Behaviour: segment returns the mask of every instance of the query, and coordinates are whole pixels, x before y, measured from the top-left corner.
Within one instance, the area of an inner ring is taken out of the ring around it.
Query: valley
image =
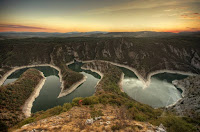
[[[177,110],[171,110],[173,104],[176,108],[176,101],[178,103],[186,97],[181,96],[185,90],[171,83],[175,80],[180,80],[199,75],[200,69],[200,49],[198,45],[199,37],[187,37],[177,36],[175,37],[152,37],[142,38],[120,37],[111,38],[107,37],[95,38],[88,37],[74,38],[39,38],[9,39],[1,40],[0,48],[3,49],[0,55],[0,67],[1,83],[6,86],[15,81],[25,71],[31,67],[35,68],[43,72],[46,80],[38,96],[33,103],[32,112],[31,117],[26,119],[17,125],[18,128],[25,124],[52,116],[57,115],[49,111],[59,111],[58,114],[65,112],[64,107],[66,103],[71,105],[71,107],[79,106],[75,100],[78,97],[82,97],[83,105],[96,105],[100,104],[107,105],[113,104],[120,108],[125,106],[132,120],[145,121],[151,122],[154,125],[160,125],[156,122],[162,119],[164,126],[167,126],[166,118],[158,118],[163,112],[175,120],[171,114]],[[181,117],[177,119],[193,125],[199,121],[198,109],[194,105],[198,104],[198,99],[195,103],[189,104],[184,108],[185,112],[183,116],[188,116],[187,111],[188,107],[193,107],[197,116],[193,117],[195,121],[189,122]],[[94,103],[87,103],[88,99],[92,101],[95,100]],[[195,94],[195,98],[198,98],[199,94]],[[12,72],[13,68],[17,71]],[[180,130],[186,130],[184,127]],[[149,110],[141,110],[143,108]],[[127,102],[130,102],[130,107]],[[173,129],[168,127],[166,129]]]

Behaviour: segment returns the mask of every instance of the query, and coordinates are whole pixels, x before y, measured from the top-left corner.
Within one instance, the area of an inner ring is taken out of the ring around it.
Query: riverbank
[[[9,75],[16,71],[16,70],[29,67],[42,66],[48,66],[52,67],[57,70],[59,71],[59,76],[61,84],[61,91],[58,97],[59,98],[67,95],[74,91],[79,85],[86,81],[84,78],[70,86],[70,88],[66,90],[64,90],[64,81],[62,79],[61,70],[57,67],[53,65],[49,64],[41,64],[37,65],[32,65],[26,66],[16,67],[11,70],[4,75],[4,78],[1,78],[1,82],[3,85],[3,83]],[[156,71],[149,74],[146,83],[144,80],[140,75],[138,75],[136,70],[135,69],[128,66],[123,65],[107,61],[97,60],[101,62],[106,62],[111,64],[117,66],[123,67],[128,69],[135,73],[138,78],[139,79],[144,81],[142,81],[144,84],[144,88],[148,86],[150,84],[151,80],[151,76],[153,76],[153,75],[166,72],[171,73],[176,73],[186,75],[197,75],[195,74],[184,72],[177,71],[163,70]],[[118,85],[120,86],[120,89],[123,93],[122,83],[121,85],[124,76],[121,76],[121,77],[120,81]],[[97,73],[101,76],[101,79],[103,78],[103,74],[100,72],[93,69],[87,69]],[[84,61],[78,60],[79,61],[85,63],[87,63],[95,61],[95,60]],[[74,63],[72,60],[71,62],[65,64],[68,65]],[[95,88],[99,83],[102,80],[99,80],[96,85]],[[174,105],[179,101],[179,99],[177,102],[172,105]],[[182,95],[184,93],[184,89],[183,91]],[[168,107],[167,105],[166,107]]]
[[[124,92],[122,86],[122,82],[124,77],[124,73],[122,73],[120,69],[119,69],[115,66],[109,63],[110,62],[104,62],[100,61],[96,60],[98,61],[83,61],[83,63],[85,63],[81,68],[86,70],[90,70],[97,73],[101,76],[101,81],[100,79],[96,86],[96,87],[95,87],[97,91],[97,87],[99,83],[104,80],[106,80],[105,78],[110,78],[110,69],[111,71],[113,70],[113,74],[115,74],[117,72],[118,72],[117,74],[118,75],[114,77],[116,78],[117,76],[118,80],[119,81],[115,82],[118,86],[121,92]],[[106,82],[104,82],[102,83],[100,84],[102,85],[106,85],[104,84]],[[103,77],[105,73],[105,77],[104,79]],[[96,90],[95,93],[97,92]],[[114,69],[112,68],[116,68]],[[109,72],[109,76],[108,74]]]
[[[95,87],[97,86],[103,77],[105,75],[101,72],[90,68],[81,67],[81,69],[93,71],[91,72],[95,72],[101,76],[101,78],[97,83]],[[118,84],[120,88],[121,91],[124,92],[122,86],[122,82],[124,78],[124,73],[122,73],[120,79],[119,83]],[[83,63],[87,63],[89,62],[85,62]]]
[[[168,69],[159,70],[152,72],[151,72],[147,75],[147,79],[146,79],[142,76],[139,74],[137,70],[129,66],[125,65],[112,62],[108,61],[100,60],[86,60],[88,61],[76,60],[84,63],[87,63],[95,61],[106,62],[112,64],[116,66],[122,67],[130,70],[135,73],[135,74],[138,78],[139,80],[143,82],[144,86],[144,88],[148,87],[149,86],[151,81],[151,77],[156,74],[168,72],[166,73],[175,73],[185,75],[194,76],[199,74],[189,73],[191,72],[186,72],[174,70],[166,70]]]
[[[181,95],[183,98],[185,95],[185,87],[178,83],[178,80],[173,80],[172,83],[173,85],[180,89],[181,89],[182,92]]]
[[[137,70],[131,67],[124,65],[112,62],[108,61],[100,60],[91,60],[85,61],[77,60],[84,63],[94,62],[95,61],[106,62],[116,66],[123,67],[128,69],[135,73],[139,80],[141,80],[144,84],[145,85],[146,85],[146,81],[145,80],[137,71]]]
[[[121,91],[124,92],[123,87],[122,88],[124,77],[124,73],[122,73],[120,79],[119,83],[118,84],[120,88]]]
[[[34,95],[35,97],[37,92],[39,95],[39,88],[43,86],[43,83],[40,82],[44,81],[44,77],[39,70],[33,68],[29,68],[31,69],[26,70],[17,80],[11,83],[6,85],[0,86],[0,104],[1,108],[0,111],[0,120],[5,126],[10,127],[16,124],[16,123],[29,116],[31,110],[32,104],[32,103],[34,100]]]
[[[149,86],[151,82],[151,77],[154,75],[161,73],[175,73],[183,75],[187,75],[192,76],[196,75],[196,74],[185,72],[178,71],[164,70],[158,70],[160,71],[156,71],[149,74],[147,79],[145,82],[142,77],[141,79],[141,77],[139,74],[139,76],[136,74],[136,76],[141,80],[142,78],[144,85],[143,89],[144,88],[145,88]],[[114,63],[107,61],[101,61],[101,60],[98,62],[103,62],[112,64],[113,65],[123,67],[128,69],[132,71],[132,72],[137,73],[136,71],[135,69],[130,68],[130,67],[119,64]],[[124,75],[122,75],[119,83],[117,84],[119,85],[122,92],[123,92],[122,84],[121,84],[123,80]],[[172,104],[165,106],[167,108],[172,106],[176,104],[177,104],[177,101],[178,102],[183,98],[181,98],[179,99],[175,102]],[[83,63],[91,63],[97,60],[90,60],[88,61],[81,61]],[[182,95],[182,97],[184,97],[184,89],[181,90],[183,90]],[[90,70],[92,69],[88,68],[86,69]],[[79,61],[81,60],[77,60]],[[96,70],[95,72],[97,72]]]
[[[61,85],[61,90],[64,86],[64,83],[62,79],[61,69],[54,65],[50,64],[39,64],[35,65],[31,65],[23,66],[15,67],[11,67],[14,69],[12,69],[5,74],[4,74],[0,80],[0,86],[3,85],[3,84],[7,78],[9,76],[14,72],[20,69],[27,68],[29,68],[34,67],[32,68],[39,66],[49,66],[57,70],[58,70],[59,73],[58,74],[60,79]]]
[[[174,111],[177,115],[182,116],[187,116],[198,119],[199,121],[200,117],[200,105],[199,107],[200,101],[200,84],[199,79],[200,81],[200,77],[199,75],[197,76],[190,76],[184,79],[180,80],[176,80],[175,86],[180,87],[181,85],[181,89],[184,91],[183,98],[182,98],[175,104],[168,107],[167,107],[169,111]]]
[[[60,93],[58,97],[56,98],[59,98],[67,95],[74,91],[77,87],[86,81],[87,77],[85,75],[81,80],[75,83],[70,87],[68,89],[64,90],[64,88],[62,88]]]
[[[14,72],[17,70],[21,69],[19,68],[20,69],[16,68],[14,68],[12,69],[3,75],[0,79],[0,85],[1,87],[7,78],[9,76]]]
[[[147,81],[146,82],[147,86],[149,86],[151,81],[151,77],[156,74],[163,73],[171,73],[184,75],[193,76],[195,76],[199,74],[189,73],[191,72],[186,72],[174,70],[169,70],[163,69],[165,70],[159,70],[152,72],[147,75]]]
[[[102,79],[104,75],[104,74],[99,71],[93,69],[82,67],[80,68],[84,70],[89,70],[98,74],[102,77],[101,78],[97,83],[94,88],[95,88],[95,92],[96,92],[96,88],[99,83]]]
[[[40,71],[40,75],[43,77],[35,88],[33,92],[31,94],[29,98],[28,98],[23,106],[22,111],[24,114],[26,118],[31,116],[31,111],[33,104],[33,103],[38,96],[40,92],[40,91],[42,88],[44,84],[46,79],[43,73],[41,72]]]

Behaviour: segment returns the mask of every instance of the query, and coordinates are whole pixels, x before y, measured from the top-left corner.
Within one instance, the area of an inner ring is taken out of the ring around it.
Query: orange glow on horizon
[[[196,7],[200,7],[200,0],[195,0],[190,1],[188,0],[176,0],[176,3],[172,0],[167,0],[163,2],[163,0],[151,0],[153,1],[136,0],[132,1],[128,0],[119,0],[115,1],[107,0],[96,1],[84,0],[79,1],[71,0],[55,1],[51,0],[47,2],[40,0],[29,1],[23,0],[19,2],[15,2],[12,0],[8,0],[4,1],[0,1],[0,6],[1,10],[0,15],[0,32],[7,32],[11,31],[20,32],[59,32],[63,33],[68,32],[86,32],[95,31],[118,32],[132,32],[145,31],[168,32],[172,32],[176,33],[186,31],[190,32],[195,31],[200,31],[200,9]]]
[[[10,28],[2,27],[1,29],[0,27],[0,32],[52,32],[50,33],[57,32],[63,33],[70,32],[83,32],[98,31],[113,32],[132,32],[147,31],[163,32],[171,32],[175,33],[184,32],[193,32],[200,31],[200,28],[194,30],[186,29],[160,29],[154,30],[156,29],[152,30],[153,29],[145,30],[137,30],[131,29],[133,30],[129,29],[130,30],[123,29],[125,30],[121,29],[117,29],[116,31],[116,29],[100,30],[94,30],[87,28],[89,29],[85,29],[75,30],[73,28],[71,29],[47,29],[49,28],[43,29],[34,29],[18,28],[20,29],[16,28]]]

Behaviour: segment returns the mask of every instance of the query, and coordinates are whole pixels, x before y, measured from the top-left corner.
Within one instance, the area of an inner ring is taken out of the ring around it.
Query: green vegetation
[[[181,65],[184,64],[188,64],[194,56],[194,53],[200,54],[200,49],[199,45],[200,37],[161,37],[137,38],[131,37],[109,38],[90,38],[86,37],[82,38],[51,38],[38,38],[16,39],[0,40],[0,49],[2,49],[0,53],[0,68],[7,69],[3,66],[18,66],[32,64],[33,62],[48,63],[52,62],[61,69],[61,74],[63,75],[64,85],[65,89],[69,88],[72,84],[82,79],[83,75],[70,70],[65,64],[71,61],[75,58],[82,60],[106,60],[123,64],[133,67],[145,77],[150,72],[168,67],[169,69],[197,72],[199,72],[199,70],[189,64],[193,68],[188,69],[188,65]],[[172,126],[166,125],[175,120],[180,121],[185,127],[188,124],[194,125],[193,121],[186,120],[181,117],[178,118],[172,115],[170,118],[160,117],[162,110],[156,110],[146,105],[137,102],[129,98],[126,94],[121,92],[118,84],[121,72],[114,67],[109,67],[97,89],[97,92],[94,97],[82,98],[82,105],[93,105],[98,103],[116,105],[120,107],[125,105],[132,119],[142,121],[152,121],[152,123],[157,125],[155,121],[159,119],[167,126],[170,131],[175,130],[175,123],[172,123]],[[75,100],[70,104],[77,107],[79,99]],[[0,71],[0,75],[6,74],[6,70]],[[67,104],[65,112],[71,106]],[[182,125],[180,130],[187,130]],[[54,114],[47,114],[43,117],[51,116]],[[169,59],[170,63],[162,63]],[[12,114],[13,118],[17,114]],[[11,94],[8,90],[7,95]],[[40,117],[38,112],[38,114],[38,120]],[[34,120],[30,119],[29,122]],[[105,49],[107,53],[104,52]]]
[[[168,63],[176,62],[177,66],[180,62],[180,66],[176,69],[173,64],[169,64],[168,67],[175,70],[188,70],[187,66],[181,64],[188,64],[191,60],[195,52],[199,55],[200,51],[199,45],[200,39],[199,37],[190,37],[192,36],[184,37],[178,36],[176,37],[148,37],[144,38],[124,37],[116,38],[108,37],[104,38],[86,37],[60,38],[56,38],[52,37],[48,38],[36,38],[16,39],[12,39],[0,40],[0,67],[7,66],[18,66],[32,64],[33,62],[48,63],[53,62],[56,66],[61,67],[62,64],[65,64],[71,61],[75,58],[82,60],[107,60],[123,64],[123,63],[130,66],[134,66],[139,72],[144,71],[144,74],[157,70],[161,69],[166,67],[166,64],[161,64],[165,62],[163,59],[168,60],[172,60]],[[194,68],[193,72],[199,72],[198,68],[193,67]],[[104,54],[103,50],[107,50],[109,54]],[[178,55],[176,51],[181,51]],[[116,55],[118,51],[121,55]],[[77,55],[74,54],[76,51]],[[184,55],[187,54],[187,56]],[[160,62],[160,64],[157,63]]]
[[[42,78],[42,77],[39,71],[35,69],[29,69],[21,75],[19,79],[18,79],[13,83],[3,86],[0,87],[0,120],[4,125],[5,126],[10,127],[12,126],[24,118],[24,116],[21,109],[26,100],[27,100],[33,91],[36,86]]]
[[[81,80],[84,76],[82,74],[75,72],[71,70],[65,65],[64,64],[61,68],[61,72],[63,76],[64,84],[64,89],[67,89],[75,83]]]
[[[92,110],[90,114],[94,119],[94,117],[103,115],[101,110],[100,111],[94,108],[95,104],[99,104],[100,103],[105,105],[107,104],[114,105],[118,107],[124,107],[126,108],[124,112],[128,113],[129,118],[135,120],[145,122],[149,122],[153,124],[159,126],[161,122],[167,129],[167,131],[173,132],[182,131],[195,131],[196,129],[195,125],[199,123],[199,122],[194,120],[190,118],[181,117],[177,117],[171,113],[167,113],[165,112],[161,109],[154,109],[148,105],[142,104],[132,99],[125,93],[121,92],[118,83],[120,79],[121,74],[121,70],[114,66],[112,66],[108,68],[110,70],[104,69],[103,68],[104,74],[104,76],[98,86],[95,95],[88,97],[82,98],[84,97],[80,97],[73,99],[72,103],[67,103],[62,106],[58,106],[48,110],[35,113],[30,118],[26,119],[18,124],[16,127],[20,127],[28,123],[42,119],[62,113],[67,111],[74,106],[80,106],[78,101],[82,100],[82,105],[89,105]],[[111,130],[118,130],[124,127],[118,125],[113,125]],[[164,112],[165,116],[161,116]]]
[[[15,126],[14,127],[14,128],[18,128],[26,124],[32,123],[32,122],[47,118],[48,117],[49,117],[53,116],[58,115],[63,112],[65,112],[71,109],[72,107],[71,103],[66,103],[62,106],[57,106],[53,108],[49,109],[45,111],[40,111],[32,114],[31,117],[27,118],[20,122]]]
[[[79,106],[79,100],[82,100],[82,105],[89,105],[98,104],[99,102],[99,98],[96,96],[92,96],[88,97],[84,97],[86,98],[80,97],[74,98],[72,101],[72,106]]]
[[[92,115],[90,116],[94,119],[96,117],[103,116],[103,114],[101,110],[97,110],[94,108],[93,108],[90,114]]]
[[[197,127],[196,124],[197,126],[200,122],[190,118],[188,119],[192,120],[192,122],[188,121],[185,117],[178,117],[174,115],[170,114],[166,114],[166,116],[158,118],[159,119],[150,121],[151,123],[155,125],[159,125],[161,122],[166,128],[167,126],[167,131],[172,132],[187,132],[192,131],[190,132],[197,131]]]

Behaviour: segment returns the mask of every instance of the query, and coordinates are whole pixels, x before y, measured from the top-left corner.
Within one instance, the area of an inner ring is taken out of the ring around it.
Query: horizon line
[[[29,31],[5,31],[1,32],[0,30],[0,33],[58,33],[62,34],[67,33],[88,33],[92,32],[107,33],[126,33],[141,32],[151,32],[166,33],[175,33],[190,32],[200,32],[200,30],[198,31],[184,31],[174,32],[170,31],[172,32],[168,31],[154,31],[142,30],[140,31],[110,31],[112,32],[106,31],[93,31],[81,32],[77,31],[65,32],[39,32],[35,31],[37,32],[31,31],[33,32]]]

